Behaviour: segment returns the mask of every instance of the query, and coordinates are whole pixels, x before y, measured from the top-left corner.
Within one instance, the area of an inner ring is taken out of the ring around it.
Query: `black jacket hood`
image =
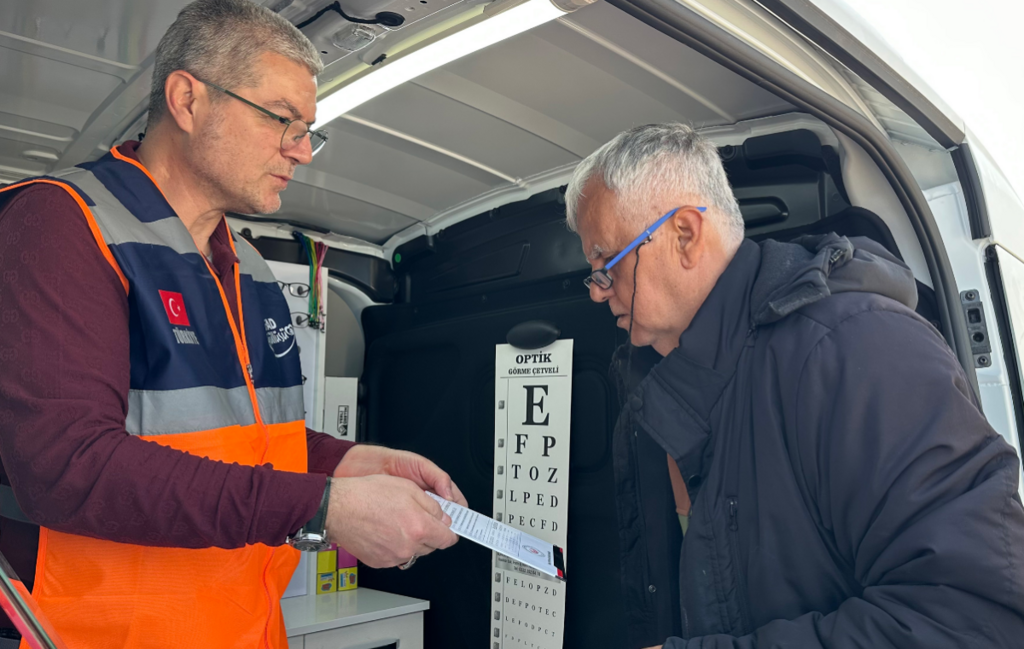
[[[812,235],[801,237],[789,243],[767,240],[761,243],[761,264],[751,292],[751,319],[754,326],[772,323],[807,305],[837,293],[855,291],[879,294],[897,301],[914,310],[918,299],[915,279],[909,268],[878,243],[863,237],[848,238],[830,233],[825,235]]]

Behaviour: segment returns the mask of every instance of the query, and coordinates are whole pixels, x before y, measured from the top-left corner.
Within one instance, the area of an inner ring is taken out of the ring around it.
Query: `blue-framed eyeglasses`
[[[593,283],[603,289],[609,289],[613,284],[613,279],[609,273],[610,269],[638,246],[650,241],[653,233],[682,207],[677,207],[665,214],[644,231],[625,248],[611,259],[603,268],[594,271],[583,281],[588,290]],[[705,212],[707,207],[695,207],[698,211]]]

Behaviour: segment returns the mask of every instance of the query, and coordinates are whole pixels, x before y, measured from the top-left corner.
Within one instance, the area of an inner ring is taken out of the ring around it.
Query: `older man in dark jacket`
[[[1015,452],[985,421],[958,362],[936,329],[914,312],[917,296],[913,275],[905,265],[873,241],[828,235],[788,243],[744,241],[743,223],[714,146],[683,125],[641,126],[618,136],[579,165],[567,192],[567,215],[592,263],[591,298],[607,302],[636,347],[651,346],[661,358],[628,396],[620,423],[635,439],[650,436],[677,467],[692,506],[679,560],[679,622],[682,638],[651,637],[656,575],[639,548],[644,547],[640,476],[628,466],[639,450],[635,440],[617,448],[617,492],[632,647],[664,642],[664,648],[871,647],[1024,647],[1024,512],[1018,494],[1019,461]]]

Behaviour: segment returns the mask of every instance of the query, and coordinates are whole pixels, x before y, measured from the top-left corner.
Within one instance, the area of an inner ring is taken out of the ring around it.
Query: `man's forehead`
[[[604,211],[592,210],[581,210],[578,219],[578,229],[587,259],[592,260],[607,256],[614,239],[614,214],[610,214]]]
[[[291,119],[303,120],[311,124],[315,117],[316,105],[316,80],[304,65],[272,52],[266,52],[261,56],[262,71],[259,87],[266,100],[263,105],[269,109]]]

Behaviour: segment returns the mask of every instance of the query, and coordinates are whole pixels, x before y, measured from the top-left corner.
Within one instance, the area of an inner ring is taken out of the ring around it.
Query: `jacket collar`
[[[655,366],[630,398],[628,406],[636,412],[640,424],[677,462],[691,490],[698,486],[691,483],[702,475],[705,456],[709,453],[710,414],[735,372],[741,353],[751,338],[750,295],[761,262],[761,250],[756,243],[744,241],[689,326],[680,337],[680,345]]]

